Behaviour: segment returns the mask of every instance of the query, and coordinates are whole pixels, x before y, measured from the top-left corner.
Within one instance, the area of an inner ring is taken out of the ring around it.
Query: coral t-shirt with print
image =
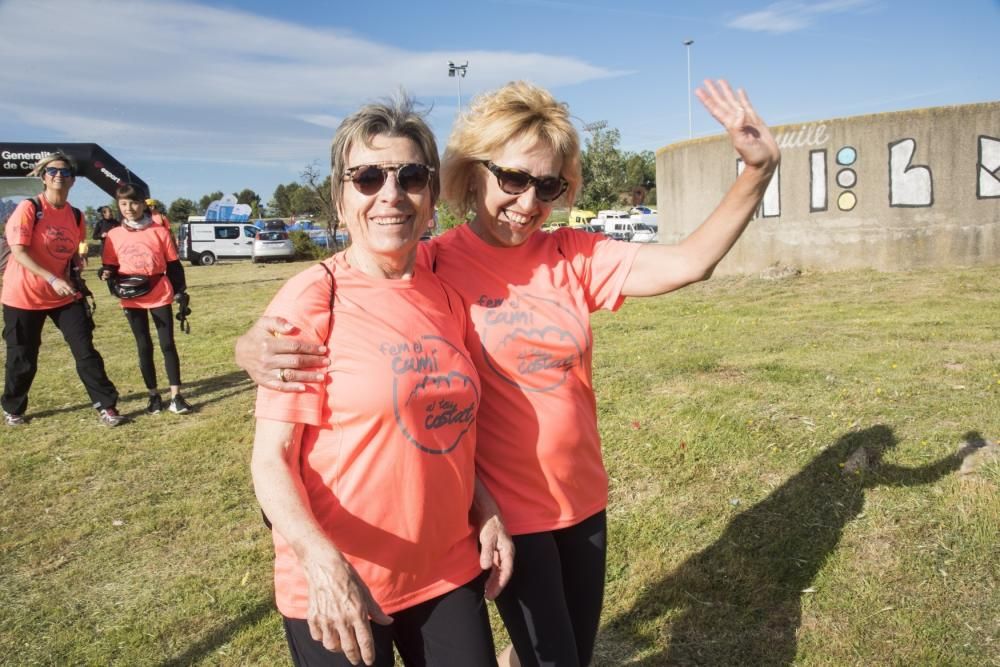
[[[612,240],[603,235],[563,228],[553,233],[537,232],[519,247],[505,248],[487,245],[465,224],[421,246],[422,255],[442,280],[459,291],[467,304],[475,334],[467,343],[483,384],[483,404],[479,414],[477,467],[481,479],[496,499],[508,530],[513,534],[540,532],[573,525],[606,507],[607,477],[602,460],[592,376],[590,313],[600,309],[615,310],[624,302],[620,292],[640,246]]]
[[[142,230],[132,230],[124,224],[109,231],[104,241],[102,260],[105,265],[117,265],[120,274],[150,276],[154,283],[151,291],[140,297],[121,300],[121,307],[126,308],[142,308],[149,309],[171,304],[174,293],[172,287],[165,274],[167,263],[178,259],[176,250],[170,239],[170,233],[164,227],[154,224]]]
[[[60,208],[53,207],[43,195],[38,197],[42,209],[33,215],[34,207],[30,200],[20,202],[6,223],[5,234],[8,244],[25,246],[34,261],[54,275],[64,280],[68,279],[68,268],[70,259],[77,254],[79,245],[86,237],[82,217],[79,225],[72,208],[68,203]],[[44,310],[56,308],[72,302],[75,297],[58,295],[47,280],[30,272],[11,255],[8,260],[3,278],[2,303],[12,307],[30,310]]]
[[[420,265],[410,280],[373,279],[348,266],[342,254],[324,262],[333,270],[336,282],[331,331],[330,326],[330,279],[322,267],[315,266],[290,279],[272,300],[266,314],[283,317],[295,325],[304,339],[329,344],[331,364],[326,383],[299,395],[258,388],[256,417],[306,425],[301,441],[300,472],[311,511],[387,613],[406,608],[459,588],[480,574],[476,536],[469,521],[475,474],[475,420],[480,400],[480,380],[464,346],[466,314],[460,297]],[[275,529],[275,589],[278,609],[289,618],[305,618],[308,608],[308,586],[294,551]]]

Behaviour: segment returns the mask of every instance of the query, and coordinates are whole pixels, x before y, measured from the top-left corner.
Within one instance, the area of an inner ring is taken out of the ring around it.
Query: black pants
[[[87,391],[91,401],[96,408],[116,407],[118,392],[107,375],[102,357],[93,345],[92,323],[81,300],[58,308],[43,310],[29,310],[3,305],[3,336],[6,346],[5,378],[4,391],[0,404],[8,414],[24,415],[27,409],[29,392],[36,374],[43,326],[46,318],[50,318],[62,334],[76,362],[76,370]]]
[[[387,627],[371,622],[376,652],[375,667],[390,667],[394,665],[393,647],[394,643],[406,667],[496,667],[495,652],[484,597],[485,574],[467,584],[441,596],[406,609],[392,612],[393,623]],[[350,667],[351,664],[343,654],[330,652],[322,644],[311,637],[306,619],[284,618],[284,626],[293,662],[298,667]]]
[[[606,565],[606,514],[603,510],[578,524],[558,530],[514,536],[516,559],[512,578],[495,602],[523,667],[580,667],[588,665],[591,660],[602,608]]]
[[[173,317],[171,305],[167,305],[151,309],[135,308],[125,308],[124,312],[136,341],[140,370],[147,390],[154,391],[158,388],[149,323],[149,316],[153,319],[165,365],[168,381],[171,386],[179,386],[181,382],[179,359],[174,338]]]

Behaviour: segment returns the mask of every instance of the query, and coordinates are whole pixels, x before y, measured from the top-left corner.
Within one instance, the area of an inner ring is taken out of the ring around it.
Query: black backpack
[[[10,253],[10,247],[6,239],[5,233],[0,234],[0,276],[5,271]],[[35,211],[34,216],[36,220],[41,216],[42,206],[39,197],[32,197],[28,199]],[[71,208],[74,213],[77,226],[80,226],[82,219],[82,214],[80,210],[71,206]]]

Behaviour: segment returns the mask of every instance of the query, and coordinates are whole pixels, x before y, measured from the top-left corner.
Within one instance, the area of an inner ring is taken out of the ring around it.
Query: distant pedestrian
[[[103,252],[104,243],[109,231],[120,225],[120,221],[114,216],[110,207],[104,205],[98,209],[100,217],[95,223],[92,235],[93,239],[99,241],[101,245],[101,252]]]
[[[149,198],[144,201],[148,208],[149,216],[154,224],[160,225],[164,227],[169,231],[170,229],[170,221],[163,211],[163,206],[157,199]]]

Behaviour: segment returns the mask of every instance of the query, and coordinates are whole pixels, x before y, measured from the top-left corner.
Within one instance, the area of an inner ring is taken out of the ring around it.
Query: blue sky
[[[278,184],[293,181],[308,163],[326,164],[329,142],[337,122],[362,103],[388,95],[401,86],[431,109],[429,119],[443,148],[457,109],[457,79],[447,77],[447,61],[469,62],[467,77],[461,81],[463,100],[514,79],[526,79],[550,88],[583,123],[604,120],[621,131],[623,149],[652,150],[688,138],[686,39],[691,39],[691,80],[723,77],[746,89],[761,115],[773,126],[910,108],[1000,100],[1000,72],[995,63],[1000,34],[1000,0],[871,0],[670,2],[666,0],[521,0],[332,2],[252,0],[225,2],[70,0],[0,0],[0,138],[7,141],[96,142],[147,181],[158,199],[192,198],[217,190],[228,193],[251,187],[267,202]],[[105,204],[107,197],[90,183],[80,182],[71,197],[78,206]],[[716,134],[716,124],[694,99],[693,135]]]

